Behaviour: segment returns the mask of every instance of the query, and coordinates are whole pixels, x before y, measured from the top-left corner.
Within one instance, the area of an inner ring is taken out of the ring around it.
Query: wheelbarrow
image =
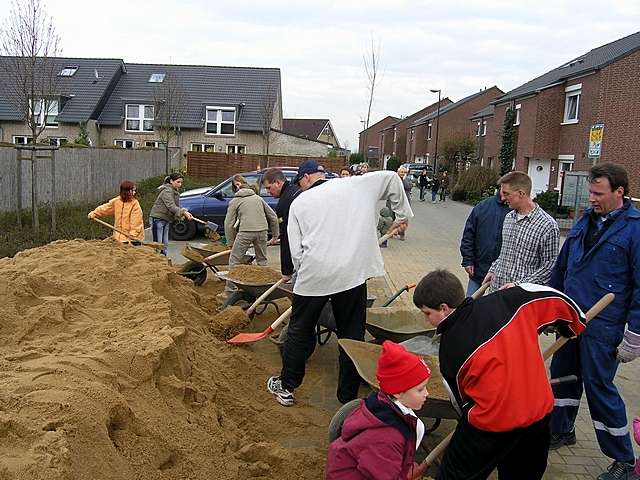
[[[215,274],[220,280],[227,281],[234,285],[238,289],[230,293],[225,300],[222,306],[223,308],[245,302],[251,304],[274,285],[274,282],[269,283],[259,282],[251,282],[243,281],[229,277],[229,271],[219,271]],[[254,312],[258,315],[264,312],[269,305],[273,305],[280,316],[280,309],[275,300],[289,296],[285,290],[276,287],[267,297],[263,299],[261,305],[256,308]]]
[[[189,261],[178,266],[177,272],[181,275],[193,280],[196,286],[200,286],[207,280],[207,270],[211,270],[215,275],[219,270],[219,266],[227,265],[229,260],[229,253],[212,259],[205,262],[205,258],[211,255],[222,252],[228,249],[222,245],[199,243],[195,244],[186,244],[181,253]],[[242,264],[251,264],[255,258],[251,249],[250,249],[241,260]]]
[[[442,419],[458,419],[459,417],[451,402],[440,373],[437,351],[432,355],[421,355],[431,370],[431,377],[427,386],[429,396],[423,407],[414,413],[422,419],[433,419],[432,425],[424,433],[430,433],[436,430],[441,423]],[[341,338],[338,342],[353,362],[359,375],[374,389],[378,391],[379,387],[375,374],[378,360],[383,346],[377,344]],[[359,404],[360,399],[355,399],[342,406],[336,413],[329,424],[329,436],[331,441],[338,437],[344,420]]]

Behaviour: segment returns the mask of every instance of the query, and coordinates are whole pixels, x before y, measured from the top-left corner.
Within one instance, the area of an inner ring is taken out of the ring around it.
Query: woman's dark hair
[[[426,307],[436,309],[442,304],[446,304],[451,308],[456,308],[461,304],[465,297],[463,286],[458,278],[447,270],[439,269],[431,272],[421,279],[413,293],[413,301],[416,307],[420,309]]]
[[[612,191],[618,190],[617,189],[622,186],[624,191],[623,195],[629,195],[628,178],[628,174],[624,167],[610,162],[603,163],[590,167],[588,179],[590,183],[599,178],[607,178],[609,182]]]
[[[120,184],[120,189],[119,196],[123,202],[127,202],[131,201],[135,198],[136,192],[136,183],[126,180]]]
[[[178,172],[174,172],[165,177],[164,182],[166,184],[171,182],[169,181],[174,181],[179,179],[183,179],[184,177],[185,176]]]

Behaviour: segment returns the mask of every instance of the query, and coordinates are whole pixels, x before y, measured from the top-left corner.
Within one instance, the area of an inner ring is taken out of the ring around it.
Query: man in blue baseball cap
[[[325,168],[315,160],[310,159],[305,161],[299,166],[297,175],[294,182],[299,185],[300,189],[304,191],[310,188],[317,180],[324,180],[325,176]]]

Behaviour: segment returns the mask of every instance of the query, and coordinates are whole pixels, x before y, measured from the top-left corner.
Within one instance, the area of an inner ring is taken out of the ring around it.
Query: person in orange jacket
[[[114,217],[115,228],[124,232],[134,239],[141,241],[144,240],[144,228],[143,213],[139,203],[135,197],[136,193],[136,184],[130,181],[126,180],[120,184],[120,192],[118,196],[99,206],[88,214],[88,218],[92,219],[97,217],[112,216]],[[130,242],[132,239],[114,230],[112,235],[115,240],[121,242]]]

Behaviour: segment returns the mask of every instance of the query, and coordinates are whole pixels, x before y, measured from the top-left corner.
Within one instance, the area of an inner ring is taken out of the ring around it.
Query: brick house
[[[596,162],[612,161],[623,165],[629,172],[631,194],[637,197],[640,189],[640,81],[640,31],[592,50],[512,90],[495,101],[494,124],[502,127],[508,107],[516,110],[517,142],[515,148],[515,168],[527,172],[532,177],[534,193],[561,187],[562,171],[571,170],[585,171]],[[589,159],[589,134],[593,124],[604,124],[600,156]],[[497,128],[497,143],[501,145],[501,134]]]
[[[59,94],[53,103],[55,109],[42,117],[46,127],[40,139],[58,145],[73,141],[78,136],[80,124],[85,124],[91,145],[121,148],[160,148],[164,145],[160,133],[160,121],[170,84],[180,91],[181,101],[172,118],[177,131],[168,144],[174,155],[182,155],[187,151],[264,154],[268,142],[270,154],[326,156],[329,148],[327,142],[301,138],[282,131],[282,101],[280,68],[231,67],[126,63],[120,59],[55,58],[59,82]],[[10,89],[1,88],[12,80],[9,72],[15,59],[8,57],[0,57],[0,142],[15,143],[30,143],[31,139],[23,115],[10,99]]]
[[[468,96],[456,102],[444,106],[438,111],[432,112],[418,119],[411,124],[412,134],[410,130],[407,140],[407,150],[411,161],[423,161],[432,165],[434,163],[436,136],[438,140],[438,157],[442,150],[442,146],[449,140],[470,137],[469,124],[469,118],[475,113],[486,107],[505,92],[494,86]]]
[[[381,165],[381,159],[382,159],[380,146],[382,139],[382,130],[401,119],[391,116],[387,116],[365,129],[359,132],[359,143],[358,152],[364,154],[365,161],[367,161],[372,167],[376,168]]]
[[[500,146],[499,141],[502,131],[502,125],[496,125],[494,119],[494,105],[490,105],[470,116],[470,137],[476,141],[477,157],[480,165],[499,170],[499,158]]]
[[[401,163],[406,163],[409,157],[407,150],[407,134],[410,133],[410,125],[417,119],[432,112],[437,110],[438,102],[434,103],[416,112],[393,123],[383,129],[382,134],[385,138],[384,145],[381,141],[382,154],[383,162],[385,162],[392,156],[397,156]],[[440,101],[440,108],[453,102],[449,99],[445,98]]]

